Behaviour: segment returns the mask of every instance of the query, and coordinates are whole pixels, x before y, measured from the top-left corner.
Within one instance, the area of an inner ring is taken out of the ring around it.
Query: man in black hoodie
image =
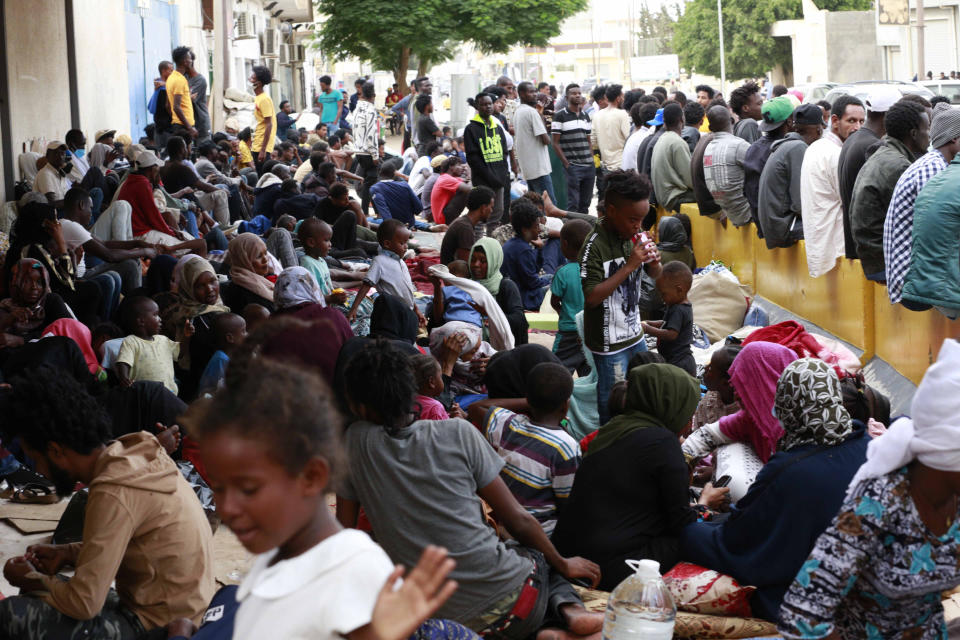
[[[493,102],[491,96],[485,93],[479,93],[471,103],[478,113],[468,123],[463,134],[465,154],[470,167],[472,183],[476,186],[487,186],[494,191],[494,209],[487,222],[488,236],[499,226],[510,185],[510,175],[507,159],[509,153],[515,166],[515,160],[512,156],[512,150],[508,151],[507,140],[499,121],[492,118]]]

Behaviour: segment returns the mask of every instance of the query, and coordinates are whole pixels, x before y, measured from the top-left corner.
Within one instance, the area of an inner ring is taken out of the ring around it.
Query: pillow
[[[741,639],[763,637],[774,637],[778,638],[776,626],[772,623],[761,619],[717,616],[682,612],[678,612],[674,628],[674,638],[720,639]]]
[[[689,300],[693,307],[695,324],[704,330],[712,343],[722,340],[741,327],[748,307],[747,298],[749,290],[734,279],[731,274],[724,274],[714,271],[697,273],[693,279],[693,283],[688,295]]]
[[[693,613],[743,617],[748,618],[752,615],[748,600],[757,587],[741,586],[732,577],[689,563],[679,563],[663,577],[677,605],[678,610]]]

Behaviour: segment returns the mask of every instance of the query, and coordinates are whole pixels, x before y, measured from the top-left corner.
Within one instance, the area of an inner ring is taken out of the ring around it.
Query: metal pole
[[[726,79],[725,64],[724,41],[722,11],[722,0],[717,0],[718,20],[719,37],[720,57],[721,89],[721,94],[726,95],[725,86]]]
[[[919,70],[918,76],[921,81],[925,78],[926,69],[925,65],[924,22],[924,0],[916,0],[917,54],[917,58]]]

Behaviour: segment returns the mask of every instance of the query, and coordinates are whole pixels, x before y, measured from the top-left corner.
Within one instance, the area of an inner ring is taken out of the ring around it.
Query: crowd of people
[[[83,487],[78,535],[64,544],[32,545],[4,566],[4,578],[23,592],[0,601],[0,634],[5,637],[204,638],[314,637],[388,640],[488,637],[551,640],[599,637],[604,615],[587,611],[574,585],[611,590],[632,572],[626,561],[693,562],[755,587],[752,614],[777,623],[784,637],[946,637],[940,592],[960,584],[957,394],[960,345],[947,340],[916,394],[910,416],[891,421],[889,401],[853,373],[766,333],[713,345],[707,367],[697,367],[691,290],[698,265],[684,203],[697,202],[702,215],[756,228],[773,248],[804,239],[811,275],[823,275],[848,250],[906,306],[960,309],[949,293],[960,283],[950,178],[960,137],[960,114],[909,96],[840,97],[833,105],[800,104],[801,96],[780,95],[764,103],[753,82],[734,89],[727,100],[705,85],[690,102],[681,92],[565,87],[560,97],[548,86],[502,77],[469,100],[476,113],[460,133],[435,121],[430,79],[417,77],[405,98],[394,88],[388,99],[406,130],[400,156],[386,151],[373,83],[361,78],[349,97],[321,77],[315,130],[298,129],[288,101],[273,107],[268,68],[253,66],[254,126],[213,131],[193,53],[181,46],[159,68],[150,130],[136,143],[112,130],[97,131],[91,147],[79,129],[21,159],[26,190],[4,247],[0,323],[0,404],[4,413],[0,470],[14,502],[50,502]],[[223,523],[256,558],[239,586],[216,589],[212,530]],[[558,320],[552,349],[530,340],[529,314],[544,309],[547,293]],[[724,467],[717,461],[732,455],[751,462]]]

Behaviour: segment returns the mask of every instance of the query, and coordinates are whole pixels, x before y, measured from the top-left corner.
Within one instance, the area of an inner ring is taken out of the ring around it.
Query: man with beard
[[[11,558],[4,566],[4,578],[30,596],[13,596],[0,601],[0,636],[26,639],[84,637],[118,640],[134,639],[181,616],[198,622],[215,590],[211,528],[193,491],[155,437],[145,432],[131,433],[113,441],[111,419],[78,381],[46,365],[26,372],[3,394],[4,442],[19,437],[24,453],[36,463],[37,471],[53,481],[58,496],[68,496],[77,482],[89,487],[81,542],[67,545],[31,545],[23,556]],[[65,566],[75,567],[74,577],[65,580],[56,574]]]

